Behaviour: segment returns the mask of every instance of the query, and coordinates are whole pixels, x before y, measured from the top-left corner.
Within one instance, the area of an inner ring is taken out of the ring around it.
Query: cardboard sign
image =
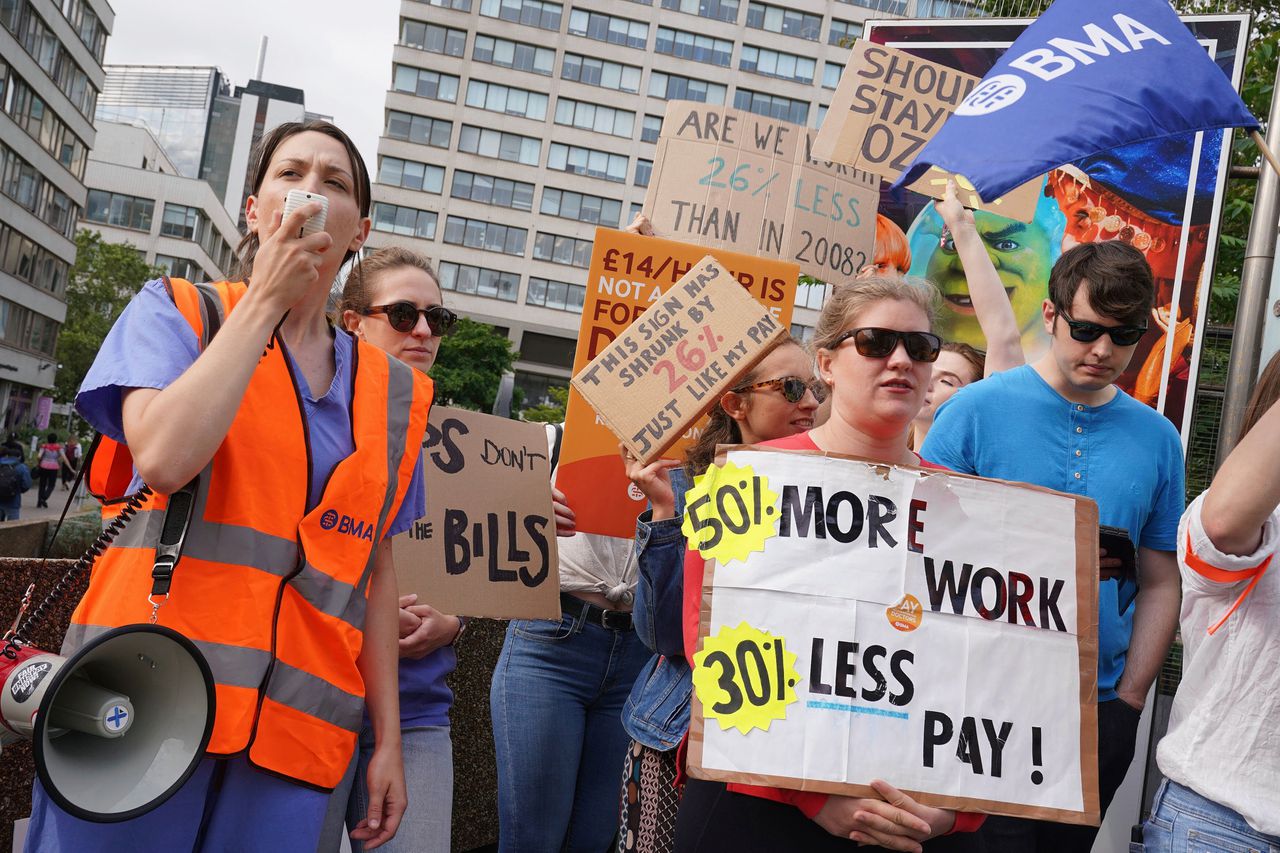
[[[643,210],[657,233],[710,248],[724,248],[797,263],[803,272],[825,282],[849,279],[872,258],[879,182],[873,175],[842,165],[820,162],[810,155],[814,130],[740,110],[685,101],[672,101],[667,108]]]
[[[760,357],[772,342],[788,334],[785,326],[741,288],[735,276],[708,254],[571,380],[573,385],[640,462],[650,462],[677,441]]]
[[[431,411],[422,449],[428,512],[406,534],[392,538],[400,594],[417,593],[420,601],[448,614],[496,618],[558,618],[560,613],[558,564],[546,428],[542,424],[526,423],[466,410],[435,406]]]
[[[576,375],[638,317],[657,301],[708,252],[691,244],[600,228],[596,232],[573,369]],[[627,479],[618,451],[618,440],[577,390],[571,387],[556,483],[575,512],[578,531],[631,539],[635,533],[636,516],[646,507],[645,495]],[[715,249],[711,254],[735,275],[742,288],[768,309],[785,328],[790,326],[800,270],[794,264]],[[695,423],[665,455],[679,459],[701,430]]]
[[[687,496],[684,533],[707,560],[693,678],[695,690],[688,759],[691,776],[855,796],[875,796],[868,783],[883,778],[924,803],[939,807],[1094,825],[1099,824],[1096,700],[1098,586],[1096,505],[1088,499],[1028,486],[816,453],[729,448]]]
[[[831,107],[813,145],[813,155],[868,171],[893,181],[910,166],[915,157],[981,78],[861,39],[855,45],[832,99]],[[908,188],[938,199],[944,195],[948,177],[956,177],[961,201],[968,207],[985,210],[1024,222],[1034,217],[1040,181],[1029,182],[987,205],[967,181],[936,167]]]

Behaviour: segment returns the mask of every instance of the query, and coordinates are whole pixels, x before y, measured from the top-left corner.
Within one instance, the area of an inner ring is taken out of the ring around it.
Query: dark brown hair
[[[1243,439],[1248,432],[1262,417],[1280,397],[1280,352],[1276,352],[1270,359],[1262,372],[1246,407],[1237,442]]]
[[[985,353],[968,344],[959,342],[944,342],[941,347],[942,350],[958,354],[975,370],[976,376],[973,381],[981,380],[985,374]]]
[[[276,127],[262,137],[252,156],[250,193],[256,195],[264,182],[268,166],[277,148],[287,139],[298,134],[308,132],[318,132],[337,140],[344,146],[350,160],[354,175],[354,191],[362,218],[369,215],[371,200],[370,178],[365,164],[356,147],[346,133],[330,122],[313,119],[301,122],[286,122]],[[244,235],[237,248],[237,278],[247,280],[252,273],[253,263],[260,244],[257,234],[251,231]],[[349,249],[344,256],[343,263],[348,262],[355,252]]]
[[[1089,304],[1097,314],[1128,324],[1141,325],[1147,322],[1154,302],[1155,290],[1152,271],[1141,251],[1118,240],[1102,242],[1081,244],[1063,253],[1051,270],[1049,281],[1049,295],[1057,313],[1069,312],[1081,282],[1087,282]]]
[[[699,437],[686,453],[684,467],[689,480],[704,473],[715,458],[717,444],[742,444],[743,438],[738,422],[728,414],[718,400],[710,411],[707,423]],[[803,343],[789,335],[781,338],[765,350],[751,370],[740,378],[735,387],[747,386],[758,380],[760,366],[766,356],[786,345],[794,345],[803,348]]]
[[[412,267],[425,271],[440,290],[443,305],[443,290],[428,258],[414,251],[396,246],[390,246],[375,250],[366,257],[359,259],[349,272],[336,311],[335,321],[342,326],[343,311],[350,310],[362,315],[370,306],[372,285],[383,272],[403,267]]]

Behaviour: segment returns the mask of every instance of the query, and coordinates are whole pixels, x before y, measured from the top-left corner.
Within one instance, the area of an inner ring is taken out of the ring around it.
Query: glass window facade
[[[534,184],[455,169],[450,195],[455,198],[466,199],[480,203],[526,211],[531,211],[534,194]]]
[[[555,123],[627,138],[632,137],[634,132],[635,112],[589,103],[560,96],[557,101],[555,116]]]
[[[468,82],[466,105],[510,115],[515,115],[540,121],[545,120],[548,101],[547,95],[529,90],[473,79]]]
[[[383,156],[380,160],[377,182],[437,194],[441,194],[443,186],[444,169],[438,166],[399,158]]]
[[[527,229],[458,216],[450,215],[446,220],[443,242],[450,244],[519,256],[523,256],[527,239]]]
[[[723,67],[730,67],[733,49],[732,41],[665,27],[658,27],[654,48],[656,52]]]
[[[571,80],[603,88],[638,94],[641,78],[641,68],[570,53],[565,53],[561,74],[562,79]]]
[[[621,214],[621,202],[593,195],[549,187],[544,187],[540,209],[541,213],[568,219],[617,228]]]
[[[458,151],[529,165],[539,165],[541,142],[536,138],[463,124],[458,143]]]
[[[395,64],[393,74],[393,87],[395,91],[411,94],[426,98],[448,102],[456,102],[458,93],[459,77],[406,65]]]
[[[553,142],[550,146],[547,163],[547,168],[621,183],[625,182],[629,159],[625,156],[577,146],[571,146]]]
[[[477,33],[471,57],[475,61],[550,76],[553,72],[555,57],[555,50]]]
[[[520,276],[514,273],[445,261],[439,264],[438,269],[440,283],[443,289],[497,299],[515,303],[518,293]]]
[[[382,202],[375,202],[372,207],[373,229],[398,235],[429,239],[435,238],[438,217],[436,213]]]

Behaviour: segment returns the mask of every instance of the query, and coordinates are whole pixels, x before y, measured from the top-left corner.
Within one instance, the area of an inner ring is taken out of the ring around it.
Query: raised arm
[[[1243,556],[1253,554],[1261,545],[1263,524],[1280,503],[1280,468],[1276,464],[1280,457],[1280,403],[1272,405],[1235,447],[1214,478],[1204,500],[1201,516],[1204,532],[1216,547],[1225,554]]]
[[[1017,322],[1007,294],[976,227],[973,213],[965,208],[957,198],[955,181],[949,178],[944,199],[934,204],[952,236],[956,251],[963,265],[969,293],[977,319],[987,341],[985,376],[1025,364],[1025,358]]]
[[[263,351],[281,317],[317,285],[323,253],[331,246],[332,238],[325,232],[296,237],[307,217],[319,212],[319,203],[312,202],[298,208],[287,218],[288,226],[281,228],[277,221],[257,253],[253,284],[205,351],[178,379],[162,390],[139,388],[126,392],[122,403],[122,424],[134,463],[144,482],[158,492],[167,494],[181,488],[206,466],[226,436]]]

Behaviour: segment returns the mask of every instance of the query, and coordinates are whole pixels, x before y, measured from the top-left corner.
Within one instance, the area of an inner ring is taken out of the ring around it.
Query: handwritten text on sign
[[[803,272],[824,281],[839,281],[853,276],[872,254],[879,179],[848,166],[819,162],[810,153],[814,132],[800,126],[735,109],[675,100],[668,105],[644,210],[658,233],[711,248],[723,248],[796,262]]]
[[[855,45],[840,80],[827,117],[813,144],[814,156],[846,164],[894,180],[911,165],[916,156],[978,82],[979,78],[895,49],[860,39]],[[956,176],[962,204],[1026,222],[1034,216],[1040,181],[1029,182],[987,205],[963,176]],[[945,191],[948,172],[934,168],[910,186],[911,190],[940,199]]]
[[[571,381],[574,386],[636,457],[644,462],[656,458],[675,441],[752,365],[771,342],[786,333],[785,328],[765,307],[745,292],[730,272],[708,254]]]
[[[560,612],[556,538],[551,496],[548,443],[544,427],[470,411],[436,406],[431,411],[422,452],[428,512],[409,532],[392,539],[400,593],[417,593],[420,601],[445,613],[496,618],[554,618]]]
[[[1096,726],[1093,696],[1097,648],[1096,505],[1086,499],[995,481],[879,465],[818,454],[733,450],[689,492],[685,524],[691,547],[722,556],[706,565],[700,649],[733,649],[719,656],[695,654],[695,696],[691,769],[699,777],[866,796],[870,780],[883,777],[931,805],[1081,823],[1097,823]],[[794,669],[767,654],[766,640],[775,655],[796,654]],[[798,701],[778,700],[793,688]]]

